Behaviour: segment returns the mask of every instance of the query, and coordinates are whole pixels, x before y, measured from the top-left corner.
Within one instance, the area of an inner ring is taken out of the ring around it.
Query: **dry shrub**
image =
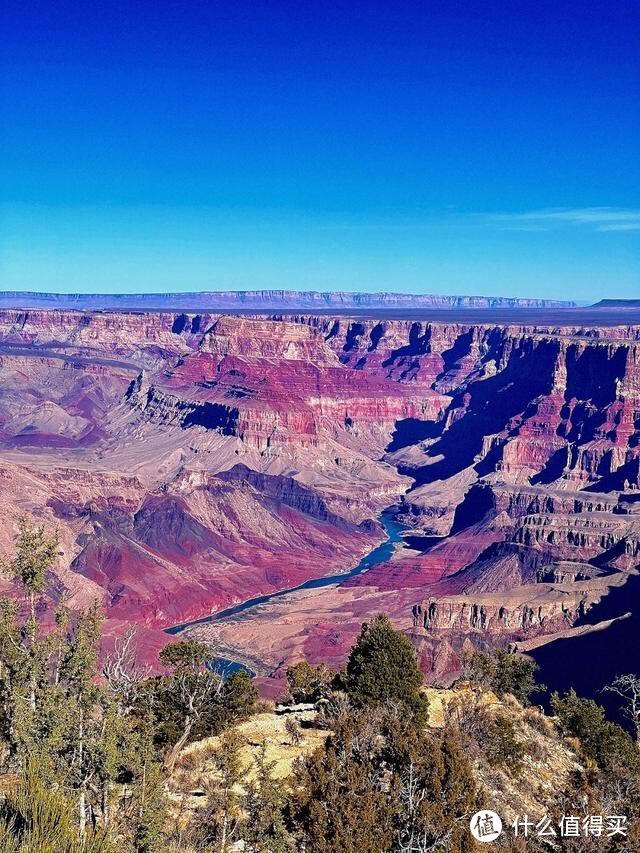
[[[487,705],[479,694],[469,691],[465,691],[454,695],[445,707],[445,725],[458,729],[466,740],[477,740],[491,715]]]
[[[523,715],[524,720],[533,730],[546,737],[551,738],[556,735],[556,728],[552,720],[537,708],[531,707],[524,710]]]
[[[504,707],[511,712],[514,717],[517,717],[521,715],[523,711],[523,707],[516,697],[509,693],[506,693],[502,698],[502,703]]]
[[[580,739],[574,736],[568,736],[564,738],[564,742],[567,747],[575,753],[578,754],[580,753],[582,748],[581,744]]]
[[[529,740],[524,743],[524,747],[526,754],[534,760],[539,761],[543,761],[547,754],[547,752],[543,746],[539,741],[534,739],[535,740]]]
[[[202,763],[203,757],[202,752],[193,750],[186,753],[182,753],[178,758],[176,762],[176,769],[188,772],[192,772]]]

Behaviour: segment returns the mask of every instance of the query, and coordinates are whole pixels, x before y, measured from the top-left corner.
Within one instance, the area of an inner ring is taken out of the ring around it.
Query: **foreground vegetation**
[[[536,692],[535,665],[527,658],[502,652],[470,655],[460,684],[439,696],[441,719],[434,725],[435,708],[430,706],[411,642],[381,614],[365,624],[342,672],[300,662],[288,670],[289,703],[306,703],[306,717],[292,710],[278,730],[296,757],[283,776],[264,743],[253,743],[248,771],[242,720],[276,718],[265,710],[248,675],[241,671],[225,679],[208,666],[213,651],[197,641],[169,643],[160,653],[163,674],[152,676],[136,663],[133,634],[126,635],[100,660],[101,618],[97,605],[82,613],[70,613],[63,600],[52,617],[40,601],[58,549],[56,538],[23,522],[13,556],[3,567],[22,587],[24,601],[0,601],[0,852],[207,851],[354,853],[475,850],[468,817],[482,807],[494,807],[500,796],[506,808],[541,809],[551,815],[587,813],[624,814],[629,818],[628,836],[593,839],[594,850],[640,850],[640,750],[628,732],[607,720],[597,703],[570,694],[552,697],[553,719],[529,704]],[[590,840],[569,838],[556,843],[556,849],[589,850]],[[311,713],[317,736],[309,749],[303,726]],[[208,743],[206,771],[191,743]],[[615,690],[632,698],[634,681],[619,680]],[[501,843],[501,849],[525,849],[518,839]],[[627,703],[632,723],[635,705]],[[538,849],[533,838],[525,848]]]

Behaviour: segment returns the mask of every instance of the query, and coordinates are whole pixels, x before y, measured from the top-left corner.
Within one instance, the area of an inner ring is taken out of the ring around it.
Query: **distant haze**
[[[344,309],[413,308],[450,309],[573,308],[577,303],[557,300],[455,295],[449,296],[423,294],[327,292],[282,290],[249,290],[245,291],[228,291],[181,293],[105,294],[68,294],[8,291],[0,292],[0,308],[56,308],[140,310],[165,309],[203,310],[264,309]]]

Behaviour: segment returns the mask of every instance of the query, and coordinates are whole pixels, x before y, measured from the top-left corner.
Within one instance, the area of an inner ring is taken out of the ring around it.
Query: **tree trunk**
[[[36,611],[35,600],[35,593],[29,592],[29,600],[31,621],[30,630],[31,652],[31,670],[29,680],[30,685],[29,700],[29,705],[32,712],[35,713],[36,707],[36,678],[34,668],[34,652],[37,636]]]
[[[79,827],[81,836],[83,839],[86,834],[86,796],[85,791],[83,786],[80,791],[79,798]]]
[[[222,829],[221,848],[220,846],[221,853],[226,853],[227,837],[227,827],[228,819],[226,813],[222,825]]]
[[[164,766],[168,773],[172,773],[176,762],[180,752],[187,742],[193,726],[193,720],[188,717],[185,722],[184,732],[171,749],[164,762]]]
[[[102,808],[103,822],[105,827],[109,827],[110,817],[109,790],[109,781],[105,780],[102,787]]]
[[[86,833],[86,798],[85,785],[83,771],[83,757],[84,735],[84,721],[83,717],[84,713],[81,708],[78,735],[78,755],[80,776],[82,779],[79,795],[79,825],[81,837],[84,838]]]

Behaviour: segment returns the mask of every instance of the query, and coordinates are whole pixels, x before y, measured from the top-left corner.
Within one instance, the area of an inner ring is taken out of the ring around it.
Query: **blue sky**
[[[2,13],[0,271],[2,289],[117,292],[271,287],[548,296],[583,300],[640,295],[640,64],[637,54],[640,8],[636,0],[507,2],[259,2],[38,2],[9,0]]]

